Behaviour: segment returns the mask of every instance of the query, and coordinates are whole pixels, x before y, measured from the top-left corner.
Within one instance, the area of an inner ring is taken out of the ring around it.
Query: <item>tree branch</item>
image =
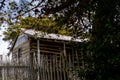
[[[76,0],[67,0],[67,1],[62,3],[61,5],[54,8],[49,9],[51,8],[46,8],[44,9],[46,13],[46,14],[50,14],[53,13],[58,12],[66,8],[67,8],[73,4]]]
[[[1,9],[5,4],[4,2],[6,1],[4,0],[1,2],[0,1],[1,6],[0,4],[0,11]]]

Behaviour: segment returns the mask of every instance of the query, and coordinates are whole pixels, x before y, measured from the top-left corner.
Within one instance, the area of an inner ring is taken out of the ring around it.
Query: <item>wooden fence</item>
[[[77,75],[76,69],[84,68],[84,61],[82,61],[83,59],[83,54],[81,54],[83,53],[79,54],[77,52],[73,54],[71,53],[67,53],[67,55],[63,54],[64,55],[56,54],[44,54],[46,53],[42,54],[41,52],[40,57],[40,61],[38,66],[38,63],[35,58],[36,57],[32,57],[35,59],[33,59],[33,63],[25,66],[23,65],[1,65],[0,68],[0,80],[79,80],[78,73]]]
[[[78,70],[82,68],[84,68],[85,63],[84,62],[83,60],[85,55],[83,57],[83,53],[78,53],[76,50],[75,52],[75,49],[73,53],[71,51],[73,51],[73,50],[69,51],[69,52],[66,53],[68,54],[63,54],[66,52],[64,52],[60,54],[54,54],[42,53],[40,54],[40,58],[39,67],[38,64],[36,61],[35,56],[32,64],[30,67],[30,69],[32,73],[31,77],[32,76],[31,80],[80,80],[78,76],[78,74],[76,70]]]
[[[30,72],[29,68],[30,70],[29,66],[21,66],[7,65],[3,65],[1,66],[0,67],[0,80],[29,80],[29,75],[30,77],[29,72],[30,74],[29,70]]]

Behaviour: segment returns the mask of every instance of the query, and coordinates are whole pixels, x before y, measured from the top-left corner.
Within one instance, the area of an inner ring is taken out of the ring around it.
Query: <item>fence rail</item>
[[[32,61],[31,64],[27,65],[21,65],[23,64],[18,65],[14,65],[6,64],[0,66],[0,80],[80,80],[77,75],[76,71],[74,70],[79,69],[80,69],[80,67],[82,68],[84,64],[83,60],[82,62],[83,56],[79,55],[81,54],[75,53],[76,54],[67,53],[67,55],[51,54],[42,54],[41,52],[40,58],[40,62],[38,67],[38,62],[37,64],[36,59],[34,56]]]
[[[30,69],[29,66],[21,66],[7,65],[1,65],[0,68],[0,80],[29,80],[29,75],[30,71],[29,73]]]

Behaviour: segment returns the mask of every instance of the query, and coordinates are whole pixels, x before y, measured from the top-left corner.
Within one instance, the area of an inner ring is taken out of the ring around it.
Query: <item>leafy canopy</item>
[[[72,27],[73,34],[76,36],[80,36],[83,34],[89,34],[90,36],[90,41],[87,47],[88,57],[86,60],[87,65],[82,70],[78,70],[79,76],[80,78],[81,76],[82,80],[120,80],[120,68],[119,70],[120,66],[120,0],[28,0],[21,0],[19,8],[18,6],[13,6],[15,7],[10,10],[12,12],[16,11],[17,15],[13,18],[11,14],[9,16],[11,22],[12,19],[16,19],[20,16],[35,16],[39,18],[44,15],[51,16],[49,15],[53,15],[55,18],[56,23],[57,25],[56,29],[59,29],[59,25],[64,26],[63,30],[67,29],[69,31]],[[25,5],[21,7],[20,7],[23,3]],[[38,29],[40,28],[36,27],[34,28]]]
[[[2,40],[8,41],[6,40],[10,41],[8,40],[12,40],[16,37],[15,36],[19,35],[19,34],[21,30],[21,28],[29,29],[33,29],[37,31],[40,31],[49,33],[53,33],[65,35],[70,35],[68,36],[73,35],[72,28],[68,30],[66,29],[64,28],[66,27],[58,26],[53,17],[49,17],[45,16],[47,17],[38,18],[34,17],[30,17],[20,18],[18,23],[17,21],[17,23],[12,25],[13,26],[8,27],[7,31],[4,32],[5,38]]]

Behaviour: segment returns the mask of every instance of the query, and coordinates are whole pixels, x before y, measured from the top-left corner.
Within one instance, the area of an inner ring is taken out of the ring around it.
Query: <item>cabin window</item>
[[[21,56],[21,48],[19,48],[18,51],[18,58],[22,57]]]
[[[20,47],[18,50],[18,62],[20,62],[21,52],[22,51]]]

